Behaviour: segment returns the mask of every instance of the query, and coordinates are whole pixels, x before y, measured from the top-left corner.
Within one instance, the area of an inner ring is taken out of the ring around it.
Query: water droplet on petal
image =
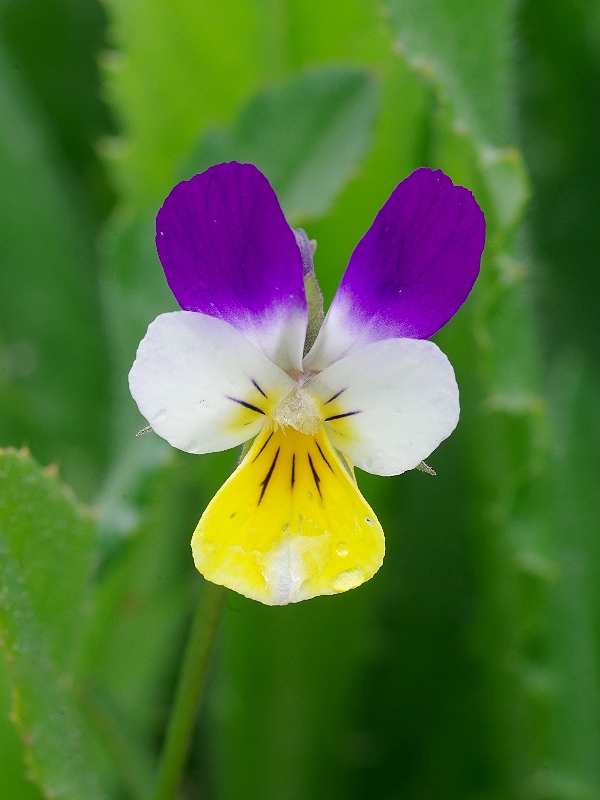
[[[358,567],[341,572],[333,581],[333,586],[334,590],[339,592],[352,589],[363,583],[365,579],[363,570]]]
[[[343,557],[347,556],[348,554],[348,549],[347,545],[343,542],[339,542],[336,547],[336,552],[338,556]]]

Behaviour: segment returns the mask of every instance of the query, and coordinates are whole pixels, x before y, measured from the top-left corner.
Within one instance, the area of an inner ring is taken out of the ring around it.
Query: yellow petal
[[[192,547],[196,567],[209,580],[269,605],[281,605],[325,594],[339,593],[358,586],[373,576],[381,565],[384,554],[384,536],[380,524],[331,446],[322,427],[315,436],[305,435],[290,427],[275,429],[266,424],[241,464],[209,504],[194,533]]]

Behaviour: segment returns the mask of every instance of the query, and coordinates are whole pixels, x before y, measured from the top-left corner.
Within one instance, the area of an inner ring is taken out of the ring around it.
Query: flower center
[[[283,427],[290,426],[303,434],[312,435],[316,434],[322,422],[322,418],[315,401],[308,392],[296,387],[293,391],[280,401],[275,408],[272,416],[275,423]]]

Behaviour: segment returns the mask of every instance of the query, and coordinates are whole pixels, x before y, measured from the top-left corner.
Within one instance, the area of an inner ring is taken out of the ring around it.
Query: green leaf
[[[95,799],[104,797],[86,751],[89,733],[75,699],[75,679],[89,604],[90,573],[92,564],[93,523],[54,476],[43,470],[24,452],[5,450],[0,455],[0,626],[2,642],[13,687],[13,716],[26,747],[26,757],[33,778],[48,796],[63,800]]]
[[[86,498],[91,496],[99,480],[99,473],[106,454],[107,360],[99,315],[94,257],[88,222],[67,182],[47,133],[8,59],[0,47],[0,175],[0,248],[4,265],[0,274],[0,444],[19,446],[26,443],[44,463],[59,459],[65,476]]]
[[[549,400],[553,423],[554,455],[556,466],[553,511],[559,530],[555,548],[561,575],[552,592],[548,631],[554,714],[553,758],[537,779],[544,796],[597,798],[600,785],[597,754],[600,744],[600,663],[599,614],[600,558],[598,528],[600,393],[598,305],[600,296],[600,276],[596,259],[599,246],[597,178],[600,160],[597,142],[598,120],[598,5],[593,2],[569,3],[556,0],[541,5],[528,0],[519,7],[520,59],[516,85],[520,98],[523,145],[535,192],[529,222],[534,255],[539,263],[535,280],[540,284],[538,316],[550,369]]]
[[[211,164],[232,160],[253,163],[267,175],[291,224],[298,224],[308,218],[321,216],[328,211],[334,199],[357,170],[371,139],[376,109],[377,94],[374,76],[365,70],[353,68],[315,69],[292,78],[279,86],[263,90],[246,105],[237,118],[230,132],[209,132],[185,169],[185,178],[204,170]]]
[[[216,5],[209,0],[178,0],[171,2],[152,0],[142,3],[132,3],[127,0],[105,0],[111,23],[111,40],[116,52],[106,53],[103,59],[109,98],[124,132],[124,142],[107,142],[104,151],[114,163],[115,173],[123,198],[137,209],[145,209],[161,201],[176,181],[178,166],[203,126],[210,122],[225,122],[246,94],[255,88],[264,71],[262,49],[261,5],[240,0],[227,0]]]
[[[549,0],[541,6],[535,1],[527,0],[520,6],[519,29],[522,55],[516,82],[520,97],[523,146],[535,191],[530,217],[533,253],[543,267],[543,290],[538,296],[548,353],[558,353],[564,348],[576,352],[583,350],[590,364],[600,371],[600,327],[597,323],[600,300],[600,271],[596,260],[600,245],[600,228],[598,224],[598,176],[600,169],[598,98],[600,29],[597,4],[591,0],[573,3],[562,0]]]
[[[600,785],[600,770],[597,756],[600,746],[600,678],[598,658],[598,624],[600,617],[600,543],[597,533],[597,504],[600,469],[600,386],[598,376],[584,360],[569,353],[555,366],[550,383],[555,456],[558,467],[555,484],[555,507],[562,535],[556,546],[556,556],[560,571],[560,580],[555,581],[549,624],[550,658],[557,682],[550,686],[555,690],[556,750],[549,770],[542,771],[539,780],[547,783],[580,784],[580,797],[597,798]]]
[[[143,4],[117,0],[104,0],[111,22],[111,43],[115,50],[106,53],[103,59],[109,99],[123,129],[123,138],[105,142],[104,153],[112,161],[123,198],[139,210],[160,202],[177,180],[182,161],[200,132],[211,124],[228,122],[239,106],[264,80],[280,77],[308,63],[326,60],[374,63],[388,40],[372,2],[349,0],[345,4],[304,2],[274,3],[269,0],[248,3],[243,0],[225,0],[216,6],[208,0],[179,0],[174,4],[159,0],[149,0]]]
[[[9,719],[11,703],[11,687],[5,664],[4,655],[0,652],[0,784],[6,796],[14,800],[42,800],[43,796],[37,786],[27,778],[24,757],[24,751],[22,743],[19,739],[14,726]]]
[[[448,99],[454,111],[454,123],[457,129],[466,129],[478,143],[502,148],[510,144],[512,118],[514,111],[510,90],[512,66],[512,39],[515,3],[511,0],[472,0],[468,4],[457,0],[388,0],[386,5],[391,15],[391,22],[396,38],[396,49],[421,73],[436,84],[444,97]]]
[[[10,0],[0,5],[0,28],[10,54],[11,64],[35,97],[36,104],[52,128],[60,154],[72,170],[79,189],[78,204],[84,207],[86,216],[97,219],[107,212],[111,201],[111,191],[95,148],[98,137],[109,132],[114,127],[107,107],[100,96],[100,77],[96,55],[103,44],[105,18],[98,0]]]

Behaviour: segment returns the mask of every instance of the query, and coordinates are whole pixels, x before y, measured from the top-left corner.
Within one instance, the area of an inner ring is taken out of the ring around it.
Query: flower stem
[[[161,756],[154,800],[172,800],[176,797],[182,773],[189,750],[190,741],[200,704],[200,700],[212,649],[221,618],[226,592],[225,587],[205,581],[200,596],[193,620],[183,659],[172,711]]]

